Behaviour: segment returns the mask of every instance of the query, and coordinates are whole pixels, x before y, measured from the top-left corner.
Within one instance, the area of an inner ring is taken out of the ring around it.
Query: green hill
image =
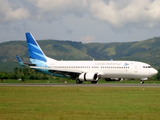
[[[150,64],[158,69],[160,68],[160,62],[159,64],[160,58],[160,37],[156,37],[154,38],[137,42],[129,42],[117,43],[119,42],[111,43],[92,43],[84,44],[80,42],[69,41],[49,40],[42,40],[38,41],[38,42],[45,54],[49,57],[59,60],[93,60],[91,59],[100,60],[107,60],[111,59],[118,60],[132,60],[145,62]],[[12,71],[15,66],[19,66],[19,65],[15,63],[5,62],[8,61],[12,60],[16,61],[15,55],[17,54],[21,57],[23,61],[29,61],[28,55],[27,46],[25,41],[12,41],[8,42],[0,43],[0,71]]]

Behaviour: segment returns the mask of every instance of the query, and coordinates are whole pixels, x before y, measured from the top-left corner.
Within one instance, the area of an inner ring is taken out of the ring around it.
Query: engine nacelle
[[[79,75],[79,80],[82,81],[98,81],[98,74],[96,73],[90,72],[86,72],[88,73],[83,73]]]

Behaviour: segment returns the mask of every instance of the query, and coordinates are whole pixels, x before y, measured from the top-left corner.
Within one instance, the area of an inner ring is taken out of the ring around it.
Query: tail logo
[[[45,62],[47,61],[46,58],[45,54],[43,52],[38,44],[35,40],[33,36],[32,37],[31,33],[26,33],[26,37],[28,46],[28,50],[30,58],[30,59],[34,59],[39,60]]]

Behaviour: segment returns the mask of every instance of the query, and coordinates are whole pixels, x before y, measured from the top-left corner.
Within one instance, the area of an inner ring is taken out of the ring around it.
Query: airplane
[[[158,72],[157,70],[153,68],[148,64],[143,62],[135,61],[117,61],[113,60],[107,61],[96,61],[98,60],[86,61],[81,60],[79,61],[62,61],[64,60],[59,61],[55,59],[50,58],[46,56],[33,36],[32,34],[28,32],[29,33],[25,33],[28,47],[28,51],[31,63],[22,63],[24,64],[29,66],[29,67],[38,71],[44,73],[54,76],[58,76],[72,78],[76,79],[76,84],[81,84],[85,81],[89,81],[93,84],[97,84],[99,79],[112,80],[121,80],[127,78],[139,78],[141,83],[143,84],[145,80],[148,80],[148,78],[153,76],[157,74]]]

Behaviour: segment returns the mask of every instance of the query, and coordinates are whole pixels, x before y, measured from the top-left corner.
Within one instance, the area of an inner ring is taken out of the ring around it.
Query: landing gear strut
[[[144,81],[149,79],[147,78],[141,78],[140,83],[143,84],[144,84]]]

